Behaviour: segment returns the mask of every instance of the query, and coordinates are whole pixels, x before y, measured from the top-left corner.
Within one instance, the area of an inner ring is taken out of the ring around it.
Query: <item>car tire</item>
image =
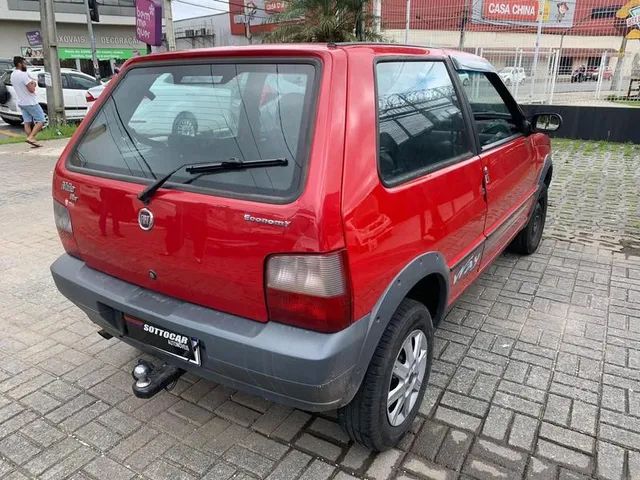
[[[196,136],[198,132],[198,123],[196,117],[190,112],[180,112],[176,117],[173,123],[172,128],[172,135],[178,135],[192,137]]]
[[[49,126],[48,108],[46,104],[40,104],[43,111],[45,120],[43,126],[43,128],[45,128]]]
[[[541,241],[542,235],[546,221],[546,217],[548,200],[547,188],[545,185],[540,192],[532,213],[528,222],[525,226],[514,239],[509,246],[509,250],[515,253],[526,255],[534,253],[537,249]]]
[[[423,304],[411,299],[404,299],[392,317],[374,353],[359,389],[351,402],[338,410],[338,421],[352,440],[375,451],[383,451],[396,445],[411,426],[423,399],[431,368],[433,352],[433,326],[429,311]],[[413,362],[407,353],[409,348],[419,351],[419,359]],[[392,391],[401,394],[395,402],[388,400]],[[404,368],[396,369],[396,363]],[[401,378],[401,373],[407,377]]]
[[[4,122],[10,125],[14,126],[18,126],[22,125],[23,121],[22,120],[18,120],[5,117],[0,117]]]

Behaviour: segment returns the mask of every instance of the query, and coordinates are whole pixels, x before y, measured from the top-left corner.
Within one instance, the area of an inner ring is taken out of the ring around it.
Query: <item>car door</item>
[[[348,103],[352,111],[349,118],[355,122],[347,136],[345,192],[362,192],[367,184],[376,185],[365,199],[359,195],[351,208],[349,197],[345,201],[345,218],[347,241],[353,255],[355,282],[371,295],[370,302],[380,294],[379,290],[398,272],[392,268],[403,265],[428,252],[441,254],[450,270],[450,299],[455,299],[476,275],[484,241],[483,230],[487,205],[482,190],[482,167],[477,154],[465,104],[453,79],[453,71],[444,60],[413,58],[386,58],[375,64],[375,92],[363,91],[362,68],[350,92],[352,96]],[[364,162],[372,157],[363,153],[370,144],[377,145],[378,171]],[[378,127],[377,138],[371,138],[367,120],[372,111],[377,116],[372,123]],[[377,109],[373,109],[366,93],[376,97]]]
[[[485,227],[486,243],[481,266],[487,265],[500,253],[523,226],[535,198],[537,169],[535,163],[535,152],[529,136],[525,134],[525,117],[496,73],[488,72],[470,72],[473,87],[466,90],[473,117],[474,126],[481,151],[480,155],[482,166],[484,184],[488,206]]]
[[[77,100],[76,91],[70,87],[72,83],[70,79],[69,74],[65,73],[61,73],[62,81],[63,97],[65,109],[65,115],[68,119],[73,118],[77,116],[78,101]]]

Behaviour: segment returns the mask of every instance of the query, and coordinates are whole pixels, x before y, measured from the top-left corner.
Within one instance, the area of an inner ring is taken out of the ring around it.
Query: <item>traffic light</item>
[[[90,16],[92,22],[98,22],[100,21],[99,17],[99,13],[97,0],[88,0]]]

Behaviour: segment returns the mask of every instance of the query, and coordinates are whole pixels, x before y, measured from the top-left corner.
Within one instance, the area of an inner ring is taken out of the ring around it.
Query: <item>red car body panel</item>
[[[426,252],[441,252],[451,270],[474,251],[483,251],[481,261],[458,282],[450,275],[449,306],[523,227],[534,200],[543,160],[550,150],[548,138],[543,135],[520,136],[499,146],[395,187],[384,187],[377,171],[377,128],[374,61],[378,56],[445,56],[441,50],[383,45],[339,48],[323,45],[296,45],[185,51],[136,58],[127,62],[118,78],[111,82],[69,144],[56,166],[53,182],[53,197],[69,209],[79,254],[90,267],[148,289],[214,309],[262,322],[268,321],[264,285],[265,262],[270,254],[297,252],[330,252],[346,248],[354,320],[369,313],[391,281],[411,260]],[[137,224],[137,211],[144,206],[136,197],[146,184],[73,172],[66,167],[66,159],[111,91],[126,75],[128,69],[144,62],[226,57],[241,58],[260,56],[273,58],[292,57],[312,57],[322,63],[308,169],[300,197],[288,204],[270,204],[178,190],[175,185],[159,190],[152,202],[156,225],[152,231],[142,231]],[[244,221],[244,213],[292,221],[286,230]],[[73,182],[79,202],[71,202],[61,187],[63,181]],[[491,180],[485,191],[482,169],[488,166]],[[158,276],[155,280],[149,277],[150,269]]]
[[[421,254],[431,251],[442,252],[449,266],[455,265],[483,242],[486,204],[482,189],[482,171],[479,158],[475,156],[389,189],[381,183],[377,168],[377,137],[374,80],[373,62],[378,50],[372,48],[370,52],[349,55],[350,70],[360,72],[349,78],[348,117],[345,153],[343,207],[347,248],[349,253],[350,270],[354,292],[360,292],[354,298],[355,319],[369,312],[391,281],[407,263]],[[462,282],[452,285],[451,298],[455,298],[476,275],[468,275]],[[390,54],[399,55],[395,49]]]
[[[256,48],[262,56],[306,56],[322,61],[321,78],[319,83],[315,124],[306,182],[299,198],[288,204],[272,204],[162,188],[150,203],[156,220],[152,231],[143,231],[138,226],[137,211],[145,205],[136,198],[145,184],[100,177],[71,171],[65,165],[70,148],[66,149],[56,167],[53,182],[54,199],[68,206],[80,255],[90,267],[137,285],[194,303],[262,322],[267,320],[264,290],[264,264],[268,255],[283,252],[312,252],[337,250],[344,247],[340,213],[341,163],[343,151],[344,125],[344,110],[346,91],[346,57],[343,51],[330,52],[325,48],[294,49],[286,48]],[[257,217],[265,217],[292,221],[287,229],[275,229],[271,226],[244,221],[243,215],[247,213]],[[214,56],[256,57],[256,50],[240,52],[236,49],[217,49]],[[74,184],[79,201],[71,204],[61,186],[63,179]],[[202,57],[201,51],[157,55],[162,60]],[[81,136],[100,106],[96,105],[69,145]],[[124,71],[141,61],[135,59],[125,65]],[[155,271],[156,279],[150,278],[149,270]]]

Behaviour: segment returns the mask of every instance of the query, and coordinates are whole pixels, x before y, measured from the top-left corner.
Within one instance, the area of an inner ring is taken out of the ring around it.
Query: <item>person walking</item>
[[[27,135],[26,142],[30,144],[34,148],[43,146],[37,142],[36,137],[39,131],[43,128],[45,120],[44,112],[38,102],[36,92],[37,84],[35,80],[28,74],[26,65],[25,58],[20,56],[15,56],[13,60],[15,68],[11,75],[11,83],[15,91],[17,104],[22,114],[24,129]]]

